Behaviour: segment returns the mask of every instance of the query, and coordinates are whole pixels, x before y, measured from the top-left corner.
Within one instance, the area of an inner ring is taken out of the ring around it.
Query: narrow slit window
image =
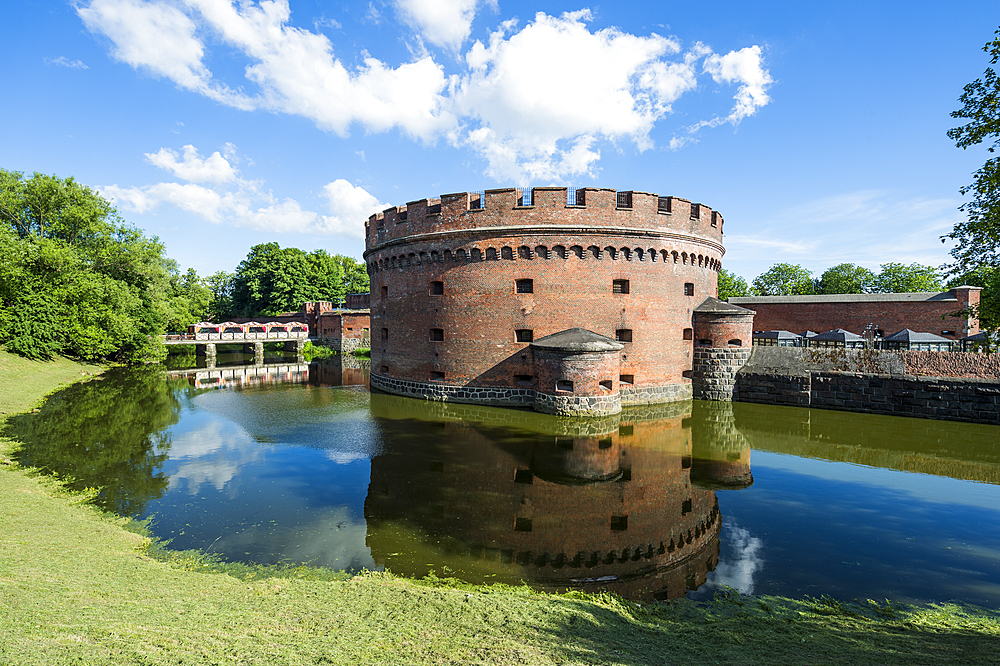
[[[516,293],[533,293],[533,279],[520,279],[516,281]]]
[[[632,329],[616,329],[616,341],[621,342],[632,342]]]
[[[623,279],[613,280],[613,294],[630,294],[630,285],[629,280]]]
[[[684,328],[682,336],[683,340],[693,340],[693,328]]]
[[[444,286],[443,281],[430,281],[430,295],[444,295]]]
[[[388,287],[386,286],[382,286],[381,289],[381,297],[383,300],[387,299],[388,295]]]
[[[694,296],[695,292],[695,287],[693,283],[684,283],[684,296]]]
[[[441,381],[445,379],[445,373],[440,371],[430,371],[430,379],[433,380]]]
[[[389,337],[389,329],[387,328],[382,328],[381,331],[381,338],[383,341],[387,341]]]
[[[515,384],[519,386],[531,386],[533,383],[533,376],[525,374],[518,374],[514,376],[515,380]]]
[[[634,384],[634,375],[630,374],[621,374],[619,380],[619,384],[627,384],[629,385]]]
[[[528,343],[533,341],[533,329],[516,329],[515,334],[516,342],[521,343]]]
[[[682,509],[682,515],[692,512],[692,500],[687,498],[682,504],[681,511]]]
[[[441,328],[431,328],[430,331],[430,341],[444,341],[444,330]]]
[[[573,382],[568,380],[557,380],[556,385],[556,390],[558,391],[573,392]]]

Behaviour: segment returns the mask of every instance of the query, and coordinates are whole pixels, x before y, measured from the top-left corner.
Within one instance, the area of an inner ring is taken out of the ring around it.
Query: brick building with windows
[[[695,308],[717,293],[717,276],[723,254],[721,214],[680,198],[593,188],[573,191],[552,187],[528,190],[503,189],[445,195],[392,208],[370,218],[366,226],[366,263],[371,282],[372,387],[386,392],[438,400],[526,407],[557,414],[598,414],[619,412],[622,405],[658,403],[690,398]],[[729,345],[751,347],[749,329],[745,340],[729,339]]]

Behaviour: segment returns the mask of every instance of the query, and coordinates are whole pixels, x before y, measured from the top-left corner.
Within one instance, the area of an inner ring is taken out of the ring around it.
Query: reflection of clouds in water
[[[329,460],[340,465],[346,465],[358,460],[367,460],[370,456],[365,453],[361,453],[345,451],[329,450],[324,451],[324,456]]]
[[[255,461],[261,454],[261,447],[241,429],[234,425],[213,419],[198,428],[174,435],[170,453],[171,460],[180,463],[170,476],[169,490],[174,490],[186,482],[188,493],[193,495],[198,493],[202,483],[209,483],[221,492],[237,474],[242,465]]]
[[[764,561],[761,554],[763,543],[759,538],[753,537],[747,529],[732,524],[727,526],[727,538],[734,559],[730,560],[721,558],[714,572],[710,577],[708,583],[711,588],[730,587],[736,589],[745,594],[752,594],[754,587],[754,574],[760,570]]]
[[[372,569],[376,568],[366,541],[367,526],[364,521],[356,522],[349,508],[342,506],[332,508],[320,514],[312,522],[284,527],[272,525],[258,525],[219,539],[212,550],[230,555],[233,560],[244,560],[247,556],[255,562],[268,564],[283,562],[295,564],[303,563],[337,569]]]

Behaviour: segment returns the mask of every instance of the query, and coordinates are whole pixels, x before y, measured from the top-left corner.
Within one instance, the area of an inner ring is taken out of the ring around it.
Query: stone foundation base
[[[686,383],[652,387],[622,387],[618,395],[581,397],[573,396],[555,396],[538,392],[531,388],[478,387],[450,385],[441,383],[394,379],[372,372],[370,376],[370,388],[390,394],[424,399],[439,402],[451,402],[506,407],[531,408],[544,413],[572,416],[599,416],[619,413],[623,405],[634,405],[667,403],[691,399],[691,383]]]
[[[339,353],[346,355],[351,354],[359,348],[370,348],[370,340],[366,339],[352,338],[340,338],[327,337],[314,339],[312,343],[330,348]]]
[[[752,352],[752,348],[695,348],[693,362],[692,380],[693,394],[696,399],[715,401],[733,401],[736,397],[736,374],[746,363]]]

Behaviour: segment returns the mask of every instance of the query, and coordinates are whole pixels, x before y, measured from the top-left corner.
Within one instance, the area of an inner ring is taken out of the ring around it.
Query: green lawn
[[[295,569],[279,572],[249,567],[219,567],[192,555],[166,556],[122,520],[97,512],[83,496],[64,493],[55,481],[9,463],[12,442],[0,442],[0,651],[0,664],[403,664],[933,664],[1000,663],[1000,613],[949,606],[911,607],[731,595],[703,604],[681,601],[643,607],[611,596],[537,594],[525,588],[465,586],[436,581],[411,581],[379,573],[338,580],[322,571]],[[7,413],[32,407],[46,392],[98,369],[63,360],[33,365],[0,352],[0,368],[10,373],[0,387],[0,409]]]

